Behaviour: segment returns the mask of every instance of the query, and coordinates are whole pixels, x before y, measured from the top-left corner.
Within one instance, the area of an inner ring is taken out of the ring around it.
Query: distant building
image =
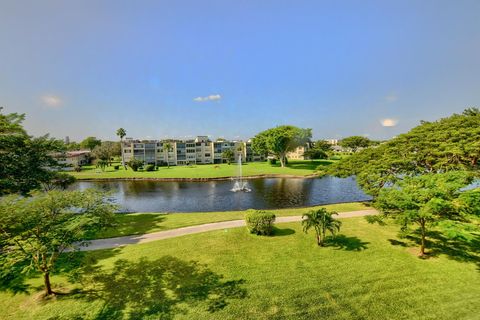
[[[65,170],[73,170],[74,167],[85,165],[89,163],[90,161],[90,153],[92,153],[88,150],[80,150],[78,151],[70,151],[60,154],[56,155],[57,160],[60,165],[65,166],[66,166]]]
[[[69,136],[66,136],[64,140],[64,142],[66,145],[70,144],[70,141]]]
[[[136,140],[129,138],[125,139],[122,146],[122,150],[126,163],[133,158],[140,160],[146,163],[158,165],[176,165],[199,164],[219,164],[227,161],[223,157],[223,152],[227,150],[233,150],[235,162],[241,157],[243,162],[261,161],[265,160],[263,156],[255,154],[251,148],[251,141],[230,141],[224,140],[212,141],[206,136],[198,136],[194,139],[186,140]],[[168,144],[171,146],[168,150],[164,147]]]

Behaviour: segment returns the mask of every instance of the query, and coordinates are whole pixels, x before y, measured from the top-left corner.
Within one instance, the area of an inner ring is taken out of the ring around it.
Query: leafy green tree
[[[65,147],[67,151],[76,151],[81,149],[81,147],[79,143],[75,142],[72,141],[67,144],[65,144]]]
[[[50,276],[57,265],[59,256],[68,249],[75,249],[75,245],[86,241],[88,234],[111,224],[116,207],[100,193],[92,190],[86,191],[52,191],[40,193],[35,193],[32,197],[26,198],[12,195],[3,198],[0,205],[0,256],[2,275],[9,275],[14,278],[23,276],[19,271],[21,269],[22,273],[34,271],[39,272],[43,275],[45,292],[46,296],[54,294],[50,280]]]
[[[334,219],[333,216],[338,214],[335,212],[329,212],[324,208],[316,210],[312,210],[306,213],[302,217],[302,221],[303,231],[307,234],[309,229],[313,228],[315,230],[317,243],[320,246],[324,246],[327,231],[331,233],[333,237],[336,232],[340,230],[341,225],[341,221]]]
[[[106,161],[108,165],[110,165],[113,157],[116,156],[120,155],[121,151],[119,142],[106,141],[102,141],[100,145],[98,145],[94,148],[92,153],[98,160],[102,160]]]
[[[473,177],[470,173],[463,171],[452,171],[445,173],[432,173],[410,177],[408,176],[389,187],[381,190],[375,202],[375,206],[380,209],[387,215],[392,215],[402,226],[402,231],[408,231],[408,227],[415,223],[419,228],[421,240],[420,247],[420,255],[425,256],[426,240],[429,228],[442,220],[462,220],[461,205],[458,200],[462,193],[461,189],[472,182]]]
[[[386,185],[390,185],[403,177],[436,172],[445,172],[455,170],[466,170],[478,172],[480,167],[479,161],[480,157],[480,113],[477,109],[469,109],[462,114],[457,114],[432,122],[423,122],[409,132],[398,136],[373,148],[364,149],[328,167],[327,173],[342,177],[356,175],[358,183],[369,194],[375,196]]]
[[[360,148],[365,148],[371,145],[371,140],[365,137],[361,136],[352,136],[345,138],[340,141],[338,144],[344,148],[349,149],[355,152]]]
[[[234,158],[235,156],[234,151],[230,149],[226,149],[226,150],[222,152],[222,158],[227,161],[228,164],[230,165],[233,160],[234,162]]]
[[[172,143],[167,141],[163,143],[163,149],[165,157],[165,160],[167,164],[167,168],[169,168],[169,162],[168,153],[172,148]]]
[[[86,137],[80,144],[80,146],[84,149],[88,149],[91,151],[93,151],[93,149],[101,144],[101,140],[96,138],[97,137]]]
[[[286,161],[287,161],[286,156],[287,153],[294,150],[298,147],[304,145],[310,141],[312,134],[310,129],[304,129],[288,125],[280,126],[263,131],[256,135],[252,140],[252,148],[255,153],[263,155],[271,154],[277,157],[281,163],[281,167],[285,167]]]
[[[126,130],[124,128],[120,128],[116,131],[116,135],[120,138],[120,148],[122,162],[122,166],[126,167],[125,166],[125,164],[123,150],[123,139],[126,135]]]
[[[25,118],[24,114],[13,113],[7,114],[2,114],[2,108],[0,108],[0,195],[11,193],[19,193],[26,194],[32,190],[40,188],[43,183],[48,183],[55,175],[54,169],[61,167],[56,156],[62,154],[64,149],[64,145],[62,141],[49,138],[48,135],[36,138],[29,136],[23,128],[22,123]]]

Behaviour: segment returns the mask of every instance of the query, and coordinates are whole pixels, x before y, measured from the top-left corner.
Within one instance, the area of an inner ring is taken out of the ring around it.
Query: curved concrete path
[[[134,235],[111,238],[93,240],[89,242],[88,246],[78,247],[82,251],[86,251],[115,248],[131,244],[135,244],[146,243],[154,241],[209,231],[233,228],[245,226],[245,220],[230,220],[232,221],[217,222],[199,225],[191,226],[139,235]],[[358,217],[378,214],[378,211],[372,209],[339,213],[336,218],[345,218]],[[302,220],[302,216],[287,216],[283,217],[277,217],[275,223],[297,222]]]

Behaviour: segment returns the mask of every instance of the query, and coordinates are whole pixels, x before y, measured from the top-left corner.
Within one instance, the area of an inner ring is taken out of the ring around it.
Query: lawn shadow
[[[206,311],[213,313],[226,307],[230,299],[241,299],[247,297],[247,292],[243,287],[244,279],[224,281],[222,276],[209,269],[206,265],[193,261],[186,261],[170,256],[164,256],[155,260],[150,260],[143,258],[136,261],[130,261],[123,259],[117,260],[112,267],[107,270],[96,265],[88,265],[83,268],[76,280],[82,284],[82,290],[78,290],[73,294],[60,299],[82,299],[88,301],[103,301],[103,306],[94,319],[145,319],[173,319],[176,314],[183,314],[187,312],[185,305],[197,305],[204,306]]]
[[[326,246],[334,247],[338,249],[338,250],[355,251],[361,251],[367,249],[368,247],[369,242],[365,242],[360,239],[359,238],[354,236],[350,237],[349,237],[342,234],[334,237],[328,237],[325,242]]]
[[[450,259],[462,262],[468,262],[475,263],[480,270],[480,234],[474,234],[472,239],[468,240],[461,238],[450,238],[438,231],[430,231],[428,234],[426,248],[427,257],[435,257],[443,255]],[[389,239],[389,242],[393,245],[398,245],[404,247],[409,247],[420,246],[421,239],[418,232],[405,237],[406,241],[400,241],[393,239]]]
[[[154,230],[159,231],[157,230],[163,229],[158,225],[166,220],[166,214],[156,214],[152,213],[134,214],[117,213],[117,217],[115,225],[110,228],[100,232],[96,234],[89,235],[89,239],[108,238],[113,237],[148,233]]]
[[[295,230],[288,228],[280,229],[276,227],[274,227],[272,235],[276,237],[277,236],[286,236],[291,235],[295,233]]]

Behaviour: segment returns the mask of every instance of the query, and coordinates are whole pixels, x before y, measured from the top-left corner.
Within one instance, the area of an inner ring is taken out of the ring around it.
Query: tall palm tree
[[[168,141],[163,143],[163,149],[165,154],[165,158],[167,163],[167,168],[169,168],[169,164],[168,153],[171,148],[172,148],[172,144]]]
[[[338,214],[335,212],[329,212],[324,208],[316,210],[312,210],[302,216],[302,222],[303,230],[306,234],[309,229],[313,228],[316,233],[317,244],[320,246],[324,246],[325,239],[327,230],[334,236],[336,232],[340,230],[341,222],[333,218],[333,216]]]
[[[126,135],[126,130],[124,128],[120,128],[116,131],[116,135],[120,137],[121,147],[121,148],[122,166],[126,168],[125,161],[124,161],[123,144],[123,139]]]

